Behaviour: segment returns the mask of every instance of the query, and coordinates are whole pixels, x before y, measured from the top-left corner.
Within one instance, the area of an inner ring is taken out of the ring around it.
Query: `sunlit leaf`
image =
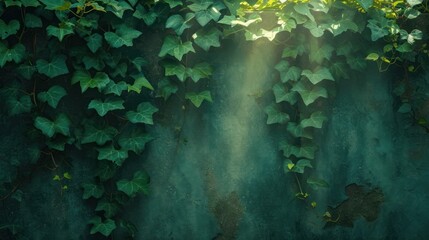
[[[130,122],[134,123],[138,123],[153,124],[153,120],[152,115],[159,110],[149,102],[142,102],[144,103],[140,103],[137,107],[137,111],[130,111],[126,112],[126,117]]]
[[[316,84],[324,80],[329,80],[334,81],[334,79],[329,70],[330,69],[325,68],[321,68],[313,72],[309,70],[303,70],[302,72],[302,76],[308,77],[306,78],[309,79],[311,83],[315,85]]]
[[[55,85],[48,89],[48,91],[44,92],[40,92],[37,96],[39,100],[43,102],[47,102],[51,107],[56,108],[60,100],[67,94],[66,90],[62,87],[58,85]]]
[[[127,90],[128,88],[128,92],[133,91],[140,93],[143,87],[153,91],[154,89],[150,82],[148,81],[144,75],[140,74],[138,75],[134,75],[133,77],[135,80],[133,84],[134,85],[128,85]]]
[[[195,64],[194,67],[186,69],[186,75],[190,77],[194,82],[198,82],[198,81],[203,78],[207,78],[212,75],[213,70],[210,64],[204,62],[202,63]]]

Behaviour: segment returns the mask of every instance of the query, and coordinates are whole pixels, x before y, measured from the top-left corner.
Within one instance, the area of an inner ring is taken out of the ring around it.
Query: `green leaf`
[[[373,0],[356,0],[356,1],[366,12],[373,4]]]
[[[298,81],[301,75],[301,69],[295,66],[290,66],[288,62],[284,60],[281,60],[275,67],[280,73],[281,80],[284,84],[285,83],[291,80],[296,81]]]
[[[317,38],[323,36],[325,30],[325,26],[323,25],[317,25],[317,23],[313,21],[307,21],[303,26],[308,29],[313,36]]]
[[[315,19],[313,15],[311,14],[310,9],[307,3],[300,3],[295,5],[294,6],[294,10],[298,13],[302,15],[306,16],[313,22],[315,22]]]
[[[117,96],[121,96],[122,92],[126,90],[127,90],[128,86],[126,82],[122,81],[115,83],[115,82],[111,80],[106,86],[103,91],[104,94],[113,94]]]
[[[398,110],[399,113],[408,113],[412,111],[412,108],[410,104],[408,103],[403,103],[399,109]]]
[[[53,137],[55,133],[59,133],[65,136],[69,136],[70,134],[70,125],[71,123],[68,117],[64,114],[59,114],[55,121],[52,121],[46,118],[42,117],[39,116],[35,118],[34,125],[37,129],[41,130],[43,134],[49,137]]]
[[[45,9],[50,10],[66,10],[69,8],[66,6],[70,6],[71,4],[70,2],[63,0],[38,0],[41,2],[45,5]]]
[[[20,25],[19,21],[15,20],[11,20],[10,22],[6,24],[3,20],[0,19],[0,35],[1,39],[5,39],[10,36],[13,35],[17,34],[18,30],[20,29]]]
[[[85,125],[85,130],[83,135],[81,141],[82,144],[95,142],[99,145],[104,145],[107,141],[112,141],[114,137],[118,134],[118,130],[116,128],[112,127],[111,126],[98,128],[98,127],[90,125]]]
[[[125,11],[134,9],[125,1],[105,0],[102,1],[107,4],[106,10],[113,13],[114,14],[119,18],[122,18]]]
[[[105,147],[99,148],[97,148],[98,153],[99,152],[97,160],[107,160],[111,161],[117,165],[117,166],[121,166],[125,159],[128,158],[128,152],[125,150],[117,150],[111,143],[110,145]]]
[[[106,40],[109,44],[111,46],[114,48],[118,48],[124,46],[133,46],[133,42],[132,41],[138,37],[143,33],[139,31],[129,27],[124,24],[120,24],[122,25],[117,26],[115,32],[108,32],[104,33],[104,36]]]
[[[88,109],[95,109],[99,115],[103,117],[104,116],[110,111],[122,109],[124,109],[123,103],[125,101],[119,98],[108,98],[104,100],[104,101],[96,99],[95,100],[91,100],[88,106]]]
[[[192,92],[186,93],[185,98],[191,101],[195,107],[199,108],[204,100],[209,101],[207,102],[212,102],[212,99],[210,91],[203,91],[199,93]]]
[[[87,89],[92,88],[96,88],[101,92],[103,88],[107,86],[110,82],[111,81],[107,74],[102,72],[97,72],[93,78],[89,73],[85,71],[77,70],[74,74],[71,80],[72,84],[74,84],[78,82],[80,83],[82,93],[86,91]]]
[[[110,219],[106,219],[106,221],[102,222],[100,217],[97,216],[96,218],[92,220],[93,225],[90,231],[90,234],[94,234],[98,232],[105,236],[106,237],[110,236],[113,230],[115,230],[117,226],[116,225],[114,220]]]
[[[405,15],[407,19],[414,19],[418,17],[421,13],[421,12],[416,9],[409,7],[411,8],[406,8],[404,12],[404,16]]]
[[[119,207],[117,203],[111,202],[105,199],[101,199],[97,204],[95,211],[103,211],[106,218],[111,218],[114,216],[115,216],[119,209]]]
[[[25,49],[24,45],[20,44],[21,43],[16,44],[13,48],[9,49],[2,43],[0,41],[0,67],[2,67],[8,62],[13,61],[16,63],[20,63],[23,59],[25,55]]]
[[[142,102],[144,103],[140,103],[137,107],[137,111],[129,111],[126,113],[126,117],[130,122],[135,123],[140,123],[151,124],[152,126],[153,122],[152,115],[159,110],[157,108],[148,102]]]
[[[266,124],[273,124],[278,123],[282,124],[288,122],[290,119],[289,115],[286,113],[281,112],[277,107],[276,104],[271,104],[265,108],[265,112],[268,116]]]
[[[96,198],[100,198],[103,194],[104,193],[104,189],[103,185],[98,185],[90,183],[86,183],[82,186],[84,190],[83,197],[83,199],[88,199],[92,197]]]
[[[164,78],[158,84],[157,98],[158,97],[163,97],[165,101],[173,94],[177,92],[178,91],[178,87],[177,86],[172,84],[168,79]]]
[[[123,179],[117,182],[116,185],[118,190],[123,192],[129,196],[132,197],[141,192],[145,194],[148,194],[149,190],[149,185],[150,179],[146,172],[141,171],[137,171],[134,175],[133,179],[131,180]]]
[[[325,181],[321,179],[312,177],[309,177],[306,182],[315,190],[319,189],[320,188],[328,188],[329,186],[329,184]]]
[[[193,1],[194,3],[187,6],[191,11],[196,12],[200,11],[205,10],[211,5],[213,4],[213,0],[199,0],[197,1]]]
[[[102,182],[106,181],[111,178],[115,175],[117,166],[114,164],[109,163],[111,162],[100,162],[102,163],[98,165],[96,173],[96,176],[98,176]]]
[[[149,26],[153,24],[159,16],[159,14],[156,10],[156,7],[153,7],[148,10],[147,10],[140,4],[138,4],[134,13],[133,12],[133,16],[139,19],[142,19],[145,23],[145,24]]]
[[[37,7],[41,5],[37,0],[21,0],[22,4],[26,7]]]
[[[159,57],[163,57],[168,54],[175,57],[176,58],[180,61],[182,60],[183,55],[184,55],[190,52],[195,52],[191,42],[190,41],[184,42],[186,43],[181,43],[181,40],[176,36],[172,36],[170,35],[165,38],[159,54]]]
[[[143,74],[139,74],[132,77],[135,79],[133,85],[128,85],[128,92],[133,91],[140,93],[143,87],[153,91],[154,89],[150,82],[149,82]]]
[[[314,83],[314,85],[324,80],[329,80],[334,81],[334,79],[330,72],[327,68],[322,68],[314,72],[312,72],[309,70],[303,70],[302,72],[302,76],[304,76],[308,78],[313,85]]]
[[[210,21],[214,19],[214,17],[210,11],[208,10],[203,10],[195,13],[195,17],[198,23],[203,27],[209,23]]]
[[[313,139],[313,136],[310,130],[311,129],[303,129],[302,126],[293,122],[288,122],[287,129],[288,132],[294,137],[298,138],[302,138]]]
[[[212,47],[220,47],[220,43],[219,38],[222,34],[217,28],[213,27],[207,30],[203,29],[198,30],[197,32],[192,35],[192,37],[197,45],[206,51],[207,51]]]
[[[30,112],[33,105],[30,96],[26,95],[22,95],[21,97],[17,98],[12,98],[7,100],[6,103],[8,110],[9,115],[12,116],[17,115],[22,113],[26,113]]]
[[[370,55],[369,53],[365,59],[368,60],[373,61],[377,61],[379,59],[379,55],[376,53],[370,53]]]
[[[313,112],[310,117],[301,121],[300,124],[302,128],[312,127],[317,128],[322,128],[323,122],[327,120],[327,117],[320,111],[316,111],[318,112]]]
[[[349,19],[342,19],[339,21],[334,21],[334,22],[329,24],[326,26],[324,26],[327,30],[331,32],[334,36],[335,37],[349,30],[350,30],[353,32],[357,32],[359,31],[359,27],[358,26],[353,20]]]
[[[183,5],[182,1],[180,0],[162,0],[167,3],[172,10],[174,7]]]
[[[88,48],[94,53],[102,46],[102,36],[100,34],[96,33],[95,33],[91,35],[85,38],[85,39],[87,43]]]
[[[146,133],[140,128],[135,128],[130,130],[122,132],[119,137],[118,142],[119,146],[124,150],[136,152],[134,153],[139,154],[145,149],[146,142],[147,143],[154,139],[152,136],[147,133]]]
[[[26,13],[25,18],[25,26],[28,28],[39,28],[43,26],[41,18],[37,16],[30,13]]]
[[[313,168],[311,164],[311,161],[306,159],[301,159],[297,161],[294,166],[291,170],[293,172],[300,173],[304,173],[305,166],[306,167]]]
[[[279,103],[285,101],[291,104],[292,105],[294,105],[297,101],[298,100],[296,92],[286,90],[282,83],[278,83],[273,86],[273,91],[275,96],[276,102],[277,103]]]
[[[328,96],[327,90],[324,88],[319,86],[306,83],[303,81],[299,81],[293,86],[292,90],[298,92],[300,95],[305,105],[307,106],[314,102],[315,101],[320,97],[327,98]]]
[[[167,62],[163,64],[163,65],[165,69],[165,76],[177,76],[178,79],[182,82],[184,82],[187,77],[187,73],[186,68],[182,64],[175,62]]]
[[[371,40],[374,41],[375,41],[388,35],[389,33],[389,31],[384,27],[387,27],[387,23],[382,22],[382,23],[379,22],[373,19],[368,20],[367,28],[370,28],[371,32]]]
[[[195,67],[186,69],[187,76],[189,76],[194,82],[198,82],[198,81],[203,78],[207,78],[212,75],[213,70],[210,64],[203,62],[204,63],[199,63],[193,66]]]
[[[314,50],[313,48],[310,52],[309,58],[311,62],[314,62],[320,64],[322,63],[324,59],[329,60],[331,59],[332,53],[334,50],[334,48],[329,44],[325,44],[321,47],[317,46],[316,45]]]
[[[22,64],[16,68],[16,71],[23,77],[28,80],[31,79],[36,70],[36,67],[31,65],[26,64]]]
[[[68,66],[67,68],[66,61],[66,56],[62,55],[55,55],[52,60],[53,61],[49,62],[43,59],[40,59],[36,61],[36,65],[38,72],[45,75],[50,78],[52,78],[69,73]]]
[[[48,91],[44,92],[40,92],[37,96],[39,100],[43,102],[47,102],[52,108],[56,108],[60,100],[67,94],[66,90],[62,87],[58,85],[55,85],[48,89]]]
[[[62,42],[62,41],[66,35],[69,35],[74,33],[74,31],[71,25],[69,24],[60,24],[59,27],[53,26],[51,25],[46,28],[47,34],[48,36],[52,36],[57,37],[60,42]]]
[[[411,6],[415,6],[421,4],[422,4],[423,0],[406,0],[407,3]]]
[[[195,14],[193,13],[187,13],[185,17],[185,19],[180,15],[176,14],[169,17],[166,22],[166,28],[170,28],[174,30],[177,34],[178,35],[182,35],[183,31],[191,27],[192,25],[188,23],[194,18]]]

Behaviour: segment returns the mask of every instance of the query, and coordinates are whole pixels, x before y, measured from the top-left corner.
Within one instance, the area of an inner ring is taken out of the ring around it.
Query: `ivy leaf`
[[[19,74],[26,79],[29,80],[31,79],[36,70],[36,67],[31,65],[26,64],[22,64],[16,68],[16,70],[18,73]]]
[[[210,91],[203,91],[199,93],[192,92],[186,93],[185,98],[191,101],[195,107],[199,108],[204,100],[211,102],[212,102],[212,99]]]
[[[71,24],[60,23],[60,24],[58,27],[54,26],[51,25],[46,28],[47,34],[48,36],[52,36],[57,37],[60,42],[62,42],[62,41],[66,35],[69,35],[74,33],[73,29]]]
[[[307,21],[303,26],[308,29],[313,36],[317,38],[318,38],[324,35],[325,27],[322,25],[317,25],[317,23],[313,21]]]
[[[356,0],[356,1],[366,12],[373,4],[373,0]]]
[[[150,82],[149,82],[143,74],[139,74],[132,77],[135,78],[133,85],[128,85],[128,92],[133,91],[140,93],[143,87],[153,91],[154,89]]]
[[[287,129],[288,132],[294,137],[298,138],[302,138],[313,139],[310,129],[303,129],[302,126],[293,122],[288,122]]]
[[[115,221],[111,219],[106,219],[103,223],[101,219],[101,218],[98,216],[91,220],[91,222],[93,225],[90,231],[90,234],[94,234],[98,232],[107,237],[111,234],[113,230],[115,230],[117,226],[116,227]]]
[[[5,39],[10,36],[13,35],[17,34],[18,30],[20,29],[20,25],[19,21],[15,20],[11,20],[10,22],[6,24],[3,20],[0,19],[0,35],[1,39]]]
[[[398,110],[399,113],[408,113],[412,111],[412,106],[408,103],[403,103]]]
[[[104,192],[104,188],[103,185],[99,185],[90,183],[86,183],[82,186],[84,190],[83,197],[83,199],[88,199],[92,197],[97,198],[97,199],[101,197],[102,196]]]
[[[102,211],[104,212],[104,216],[109,219],[116,215],[119,209],[119,207],[117,203],[111,202],[105,199],[101,199],[97,204],[95,211]]]
[[[178,91],[178,87],[170,82],[168,79],[164,78],[158,84],[158,88],[157,97],[163,97],[165,101],[173,94],[177,92]]]
[[[203,78],[207,78],[210,76],[211,76],[213,70],[210,64],[204,62],[202,63],[195,64],[193,68],[188,68],[186,72],[187,73],[186,75],[190,77],[194,82],[198,82],[199,80]]]
[[[66,56],[62,55],[58,55],[54,56],[51,62],[49,62],[43,59],[40,59],[36,61],[36,65],[38,72],[45,75],[50,78],[52,78],[69,73],[68,66],[67,68],[66,61]]]
[[[177,34],[178,35],[182,35],[183,31],[191,27],[191,24],[188,23],[194,18],[195,14],[193,13],[187,13],[185,17],[185,20],[181,15],[177,14],[173,15],[168,18],[166,22],[166,28],[170,28],[174,30]]]
[[[109,44],[111,46],[114,48],[118,48],[124,46],[133,46],[133,40],[138,37],[143,33],[139,31],[129,27],[124,24],[120,24],[122,25],[117,26],[115,32],[108,32],[104,33],[104,36],[106,40]]]
[[[288,122],[290,119],[289,115],[280,111],[275,104],[271,104],[265,108],[265,113],[268,115],[267,122],[265,123],[270,124],[278,123],[282,124]]]
[[[106,181],[114,176],[116,171],[117,166],[108,162],[100,162],[102,163],[98,165],[96,173],[96,176],[98,176],[102,182]]]
[[[35,118],[34,125],[37,129],[41,130],[43,134],[49,137],[53,137],[55,133],[59,133],[65,136],[69,136],[70,134],[70,125],[71,123],[68,117],[64,114],[59,114],[55,121],[52,121],[46,118],[42,117],[39,116]]]
[[[135,123],[140,123],[151,124],[152,126],[153,122],[152,115],[159,110],[157,108],[148,102],[142,102],[144,103],[140,103],[137,107],[137,111],[129,111],[126,113],[126,117],[130,122]]]
[[[27,28],[39,28],[43,26],[41,18],[35,15],[30,13],[26,13],[25,15],[25,19],[24,23]]]
[[[294,6],[294,10],[298,13],[302,15],[306,16],[313,22],[315,22],[315,19],[313,15],[311,14],[310,9],[307,3],[300,3],[295,5]]]
[[[111,80],[106,86],[104,89],[104,94],[113,94],[117,96],[121,96],[122,92],[123,91],[127,90],[128,86],[126,82],[122,81],[115,83],[115,82]]]
[[[102,1],[107,4],[106,10],[113,13],[114,14],[119,18],[122,18],[125,11],[134,9],[126,2],[124,1]]]
[[[40,92],[38,95],[38,99],[43,102],[47,102],[52,108],[56,108],[60,100],[67,94],[66,90],[62,87],[58,85],[53,85],[48,91],[44,92]]]
[[[406,0],[407,3],[412,7],[417,5],[422,4],[423,0]]]
[[[303,128],[311,127],[318,128],[322,128],[323,122],[327,120],[327,117],[320,111],[316,111],[318,112],[313,112],[309,118],[305,119],[304,119],[300,122],[300,126]]]
[[[99,148],[97,148],[98,153],[99,152],[97,160],[107,160],[111,161],[117,165],[117,166],[121,166],[125,159],[128,158],[128,152],[125,150],[117,150],[112,144],[110,145],[105,147]]]
[[[287,91],[284,86],[280,83],[278,83],[274,85],[272,89],[273,89],[274,95],[275,95],[276,103],[279,103],[285,101],[291,104],[292,105],[294,105],[297,101],[298,100],[296,92],[291,91]]]
[[[314,83],[314,85],[324,80],[329,80],[334,81],[334,79],[330,72],[327,68],[322,68],[314,72],[312,72],[309,70],[303,70],[302,72],[302,76],[304,76],[308,78],[313,85]]]
[[[37,0],[21,0],[22,4],[26,7],[37,7],[41,5]]]
[[[350,79],[349,72],[347,71],[348,69],[347,65],[345,63],[341,62],[335,62],[337,63],[332,63],[330,67],[330,72],[332,72],[333,73],[334,79]]]
[[[378,21],[374,19],[369,19],[368,22],[367,27],[370,28],[371,32],[371,40],[374,41],[375,41],[388,35],[389,33],[389,31],[384,27],[387,26],[387,23],[383,22],[378,22]]]
[[[284,164],[285,167],[284,168],[286,172],[291,172],[302,173],[300,174],[304,173],[305,166],[306,167],[312,168],[311,161],[306,159],[301,159],[296,162],[296,164],[295,164],[289,159],[287,159]]]
[[[165,69],[165,76],[175,76],[182,82],[184,82],[187,76],[187,72],[185,67],[181,64],[176,62],[168,62],[163,65]]]
[[[319,189],[320,188],[328,188],[329,186],[329,184],[325,181],[324,180],[312,177],[309,177],[306,182],[315,190]]]
[[[217,21],[218,20],[220,16],[219,12],[213,11],[210,10],[212,9],[207,9],[209,10],[205,10],[199,11],[195,13],[195,17],[198,23],[203,27],[208,24],[211,20]]]
[[[220,43],[219,38],[222,34],[217,28],[213,27],[208,30],[202,29],[201,29],[192,35],[192,37],[197,45],[206,51],[207,51],[212,47],[220,47]]]
[[[102,45],[102,36],[100,34],[96,33],[95,33],[91,35],[85,38],[85,39],[87,43],[88,48],[90,49],[92,53],[95,53]]]
[[[97,99],[93,100],[91,100],[88,106],[88,109],[95,109],[99,115],[103,117],[104,116],[110,111],[122,109],[124,109],[123,103],[125,101],[119,98],[107,98],[106,100],[102,101]]]
[[[206,10],[209,6],[213,4],[213,0],[201,0],[197,1],[194,1],[194,3],[190,5],[188,5],[188,7],[191,11],[196,12]]]
[[[45,9],[50,10],[68,10],[71,5],[71,3],[67,1],[63,0],[38,0],[41,2],[45,5]]]
[[[333,34],[334,36],[335,37],[349,30],[354,31],[352,32],[357,32],[359,31],[359,27],[358,26],[353,20],[349,19],[341,19],[340,21],[336,21],[327,25],[325,28]]]
[[[139,154],[144,150],[146,144],[154,139],[152,136],[147,133],[146,133],[140,128],[133,128],[133,129],[126,131],[122,132],[119,137],[118,142],[119,146],[124,150],[136,152],[134,153]]]
[[[33,105],[33,104],[30,97],[31,96],[25,95],[20,96],[22,97],[9,99],[6,102],[6,104],[8,108],[8,112],[10,116],[12,116],[17,115],[22,113],[26,113],[30,112]]]
[[[284,84],[285,83],[291,80],[296,81],[298,81],[301,75],[301,69],[295,66],[290,66],[288,62],[284,60],[282,60],[275,66],[276,70],[278,70],[280,74],[281,80]]]
[[[134,175],[133,179],[129,180],[123,179],[117,182],[116,185],[118,190],[123,192],[129,196],[132,197],[136,195],[138,193],[143,192],[144,194],[148,194],[149,190],[149,185],[150,179],[146,172],[141,171],[137,171]]]
[[[159,55],[159,57],[163,57],[168,54],[175,57],[176,58],[180,61],[182,60],[183,55],[184,55],[190,52],[195,52],[191,42],[190,41],[184,42],[186,43],[181,43],[181,40],[177,37],[169,35],[165,39],[161,48]]]
[[[112,141],[114,137],[118,134],[118,130],[115,128],[110,126],[106,127],[98,128],[94,126],[90,125],[85,125],[85,129],[81,142],[82,144],[95,142],[99,145],[104,145],[107,141]]]
[[[20,63],[24,57],[25,55],[25,46],[19,43],[15,45],[10,49],[7,48],[4,44],[0,42],[0,67],[2,67],[8,62],[13,61],[16,63]]]
[[[81,87],[81,91],[82,93],[86,91],[87,89],[92,88],[97,88],[101,93],[101,90],[109,84],[111,80],[110,79],[106,73],[101,72],[97,72],[93,78],[89,73],[85,71],[77,70],[74,74],[71,80],[72,84],[79,82]]]
[[[305,105],[308,106],[319,98],[321,97],[325,98],[329,97],[326,89],[322,87],[315,85],[307,84],[303,82],[305,81],[299,81],[293,86],[292,90],[298,92],[300,95]]]
[[[311,62],[314,62],[320,64],[322,63],[324,59],[329,60],[331,57],[334,50],[334,48],[329,44],[324,44],[322,47],[316,46],[310,52],[309,58]]]
[[[183,5],[182,1],[180,0],[164,0],[164,2],[168,4],[171,9],[175,8],[174,7]]]

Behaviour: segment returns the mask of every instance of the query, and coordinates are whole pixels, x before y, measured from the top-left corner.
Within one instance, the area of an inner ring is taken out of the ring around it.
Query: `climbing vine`
[[[278,73],[278,79],[272,87],[273,102],[266,107],[267,124],[283,124],[286,135],[279,147],[284,156],[284,171],[293,174],[298,186],[297,197],[306,200],[311,198],[309,188],[328,187],[328,183],[307,173],[317,158],[317,134],[328,120],[327,113],[331,97],[335,95],[335,82],[346,80],[366,69],[374,61],[380,70],[400,69],[404,76],[398,83],[395,92],[399,97],[398,112],[409,113],[418,124],[428,130],[428,121],[421,109],[423,94],[409,94],[425,87],[418,86],[406,77],[428,67],[428,52],[425,40],[429,25],[424,23],[429,9],[425,0],[385,1],[360,0],[330,1],[311,0],[307,1],[262,0],[241,2],[230,0],[164,0],[160,1],[118,0],[5,0],[0,2],[0,93],[2,126],[7,127],[20,123],[12,128],[10,147],[0,151],[0,200],[7,205],[22,201],[25,185],[36,170],[49,175],[61,196],[66,195],[73,185],[80,190],[83,198],[93,209],[93,216],[89,222],[89,233],[105,237],[134,238],[137,228],[119,213],[140,193],[149,194],[150,177],[143,169],[126,176],[122,168],[132,161],[141,161],[145,147],[155,137],[148,134],[147,127],[156,123],[158,110],[173,96],[180,101],[184,110],[214,101],[207,83],[214,70],[204,54],[222,45],[222,39],[242,33],[247,41],[269,40],[281,49],[278,63],[273,67]],[[7,217],[0,221],[0,236],[20,238],[21,227]],[[77,156],[90,168],[91,175],[80,179],[73,176],[73,169],[80,165]],[[20,145],[26,152],[3,155]],[[13,138],[13,134],[25,136],[24,138]],[[310,201],[312,208],[318,204]]]

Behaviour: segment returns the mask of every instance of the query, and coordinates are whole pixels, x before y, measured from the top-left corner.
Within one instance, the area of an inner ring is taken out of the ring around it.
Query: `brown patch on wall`
[[[216,180],[214,175],[211,171],[207,171],[205,175],[206,190],[208,198],[208,202],[210,210],[214,215],[216,219],[221,231],[215,236],[211,239],[220,240],[229,240],[236,239],[236,235],[239,227],[239,223],[244,213],[245,209],[241,202],[238,194],[234,191],[229,193],[226,197],[220,198],[217,189]]]

